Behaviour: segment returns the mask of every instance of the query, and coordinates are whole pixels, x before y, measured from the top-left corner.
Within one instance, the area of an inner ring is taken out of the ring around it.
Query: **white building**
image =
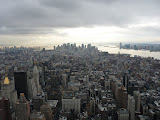
[[[29,99],[30,98],[31,99],[39,93],[41,92],[41,87],[39,83],[39,71],[36,65],[34,65],[33,72],[31,71],[33,70],[29,71],[28,72],[28,76],[27,80],[28,78],[27,83],[29,87],[28,88]]]
[[[41,92],[41,88],[39,82],[39,71],[36,65],[36,62],[33,69],[33,79],[35,83],[37,89],[37,93],[40,93]]]

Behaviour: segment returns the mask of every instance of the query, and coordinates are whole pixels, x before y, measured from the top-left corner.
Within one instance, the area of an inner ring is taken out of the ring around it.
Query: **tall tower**
[[[2,96],[3,96],[7,99],[8,99],[11,105],[11,106],[15,107],[15,106],[17,99],[17,91],[15,89],[15,85],[14,80],[12,81],[9,80],[7,76],[7,74],[5,74],[5,78],[2,84],[1,83],[1,88]]]
[[[33,75],[33,79],[35,83],[37,89],[37,93],[40,93],[41,91],[40,85],[39,82],[39,71],[36,65],[36,62],[34,62]]]
[[[26,99],[23,93],[21,93],[18,101],[16,105],[16,120],[29,120],[30,114],[30,105],[28,101]]]

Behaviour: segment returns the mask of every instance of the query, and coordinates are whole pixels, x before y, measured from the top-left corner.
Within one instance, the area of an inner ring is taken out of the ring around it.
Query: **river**
[[[147,50],[140,50],[126,49],[121,49],[115,46],[95,46],[98,47],[99,50],[102,51],[106,51],[110,53],[116,54],[120,53],[121,54],[130,54],[131,56],[138,55],[136,56],[147,57],[154,57],[155,59],[159,59],[160,61],[160,52],[151,52]]]
[[[132,57],[136,55],[138,56],[145,57],[154,57],[155,59],[159,59],[160,61],[160,52],[151,52],[148,50],[140,50],[126,49],[121,49],[118,47],[117,46],[119,45],[109,44],[104,45],[106,44],[103,45],[101,44],[102,45],[98,44],[92,44],[92,45],[97,47],[98,49],[98,50],[102,51],[106,51],[110,53],[116,54],[120,53],[121,54],[130,54]],[[48,49],[53,49],[53,46],[49,46],[49,47],[46,48]],[[82,44],[77,44],[77,46],[81,45]]]

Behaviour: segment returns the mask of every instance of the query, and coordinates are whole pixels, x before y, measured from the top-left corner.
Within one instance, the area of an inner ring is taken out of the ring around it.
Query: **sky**
[[[72,43],[117,43],[122,42],[155,43],[160,43],[160,0],[0,0],[0,45],[20,45],[24,46],[27,45],[51,45],[65,43],[69,42]]]

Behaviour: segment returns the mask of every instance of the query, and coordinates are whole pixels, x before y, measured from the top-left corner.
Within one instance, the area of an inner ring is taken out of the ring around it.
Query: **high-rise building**
[[[56,50],[56,46],[53,46],[53,49]]]
[[[111,89],[110,84],[111,84],[109,80],[105,80],[105,89],[110,90]]]
[[[129,81],[129,77],[126,72],[123,77],[123,82],[122,80],[123,85],[127,90],[128,93]]]
[[[43,88],[45,85],[45,75],[46,77],[45,72],[45,65],[46,64],[42,63],[42,75],[41,84]]]
[[[94,98],[90,98],[90,115],[95,115],[96,110],[96,106],[95,99]]]
[[[118,114],[118,120],[129,120],[129,112],[125,109],[121,108],[123,109],[121,109],[117,112]]]
[[[89,50],[91,48],[91,44],[88,44],[87,47]]]
[[[108,120],[108,110],[104,108],[105,109],[102,109],[100,113],[101,113],[101,120]]]
[[[141,97],[139,91],[134,91],[134,95],[135,103],[135,110],[136,112],[140,112],[140,105]]]
[[[16,72],[14,73],[15,87],[16,91],[17,89],[18,99],[20,95],[20,93],[24,93],[24,94],[28,100],[28,92],[27,79],[27,73],[25,72]]]
[[[36,65],[36,62],[33,69],[33,75],[32,72],[28,75],[27,83],[29,87],[28,88],[28,93],[29,99],[31,99],[35,96],[38,95],[36,94],[41,92],[41,87],[39,83],[39,71]]]
[[[33,109],[37,111],[40,111],[40,107],[46,102],[46,98],[47,99],[45,94],[43,95],[38,95],[33,97],[32,101],[33,105]]]
[[[10,107],[9,100],[5,99],[5,97],[0,97],[0,120],[12,120],[11,116],[10,112],[11,113],[10,111]]]
[[[84,48],[84,44],[82,44],[82,48]]]
[[[121,88],[122,84],[119,80],[116,80],[115,84],[116,86],[114,92],[115,90],[115,100],[117,101],[119,99],[118,96],[118,90]]]
[[[33,79],[35,83],[37,89],[37,93],[40,93],[41,91],[40,85],[39,82],[39,71],[36,65],[36,63],[34,64],[33,73]]]
[[[27,83],[29,87],[28,88],[28,98],[31,99],[35,96],[37,95],[37,89],[35,83],[35,82],[31,76],[33,75],[29,75],[28,80],[27,78]]]
[[[46,103],[44,104],[40,107],[40,110],[43,115],[44,113],[44,115],[46,119],[47,120],[52,120],[52,111],[51,106]]]
[[[3,96],[7,99],[9,100],[11,106],[13,106],[15,108],[16,103],[17,99],[17,91],[15,89],[15,85],[14,80],[12,81],[9,80],[7,76],[7,74],[5,74],[5,78],[2,84],[1,85],[1,90],[2,96]]]
[[[74,98],[63,98],[62,101],[62,110],[65,112],[71,112],[71,110],[75,110],[74,111],[77,116],[81,111],[81,99],[76,98],[72,97]]]
[[[120,41],[120,50],[122,47],[122,43]]]
[[[67,74],[62,74],[62,83],[63,87],[67,87]]]
[[[21,92],[18,102],[16,104],[16,120],[29,120],[30,114],[30,105],[28,101],[26,99],[24,94],[22,93]]]
[[[45,52],[45,48],[43,48],[42,51]]]
[[[134,120],[135,118],[135,101],[133,97],[133,95],[132,97],[129,93],[128,98],[128,108],[130,120]]]
[[[128,96],[127,91],[125,87],[122,86],[118,88],[118,92],[117,103],[118,108],[123,108],[127,109],[127,98]]]
[[[29,67],[33,67],[33,56],[31,56],[29,62]]]

